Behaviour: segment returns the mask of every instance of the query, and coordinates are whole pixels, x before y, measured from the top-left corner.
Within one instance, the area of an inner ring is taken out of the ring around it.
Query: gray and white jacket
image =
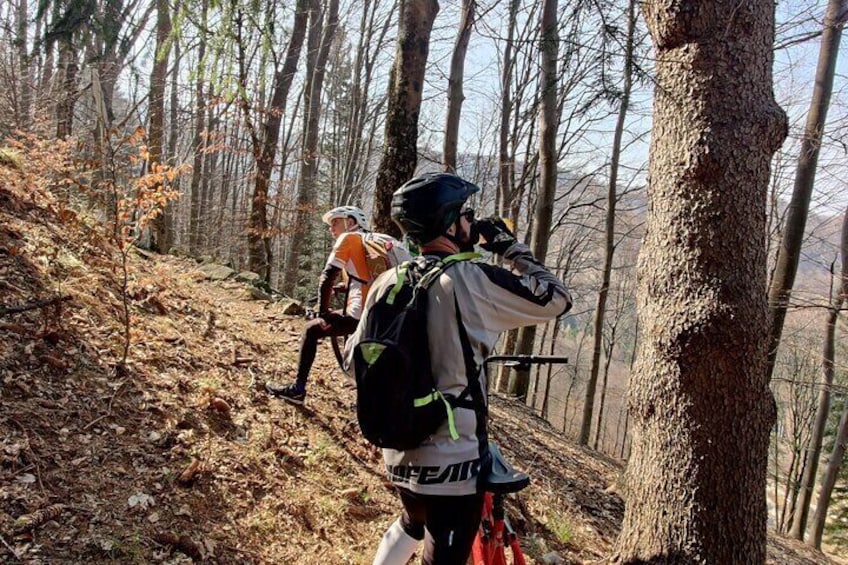
[[[462,261],[452,265],[429,287],[427,321],[431,362],[437,386],[442,393],[460,396],[467,387],[477,408],[461,406],[454,407],[455,426],[460,438],[452,439],[447,423],[417,448],[405,451],[384,449],[383,454],[388,476],[394,484],[420,494],[460,496],[475,493],[481,458],[487,447],[486,411],[488,383],[483,364],[503,331],[545,322],[566,312],[571,306],[571,298],[564,284],[533,256],[526,245],[516,242],[504,254],[512,270],[477,261]],[[395,269],[384,273],[372,285],[356,332],[347,340],[346,351],[350,363],[354,346],[362,339],[371,305],[391,289],[396,281]],[[470,378],[462,348],[456,310],[457,305],[472,351],[476,374]]]

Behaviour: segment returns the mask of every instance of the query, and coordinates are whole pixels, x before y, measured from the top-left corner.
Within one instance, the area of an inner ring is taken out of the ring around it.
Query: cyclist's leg
[[[406,565],[414,553],[419,543],[424,537],[424,527],[422,523],[419,528],[409,528],[408,523],[404,519],[406,512],[403,517],[396,520],[384,534],[372,565]]]
[[[418,495],[401,491],[401,496],[406,510],[410,510],[409,499],[418,499],[417,504],[419,508],[422,503],[426,514],[426,530],[425,543],[422,561],[425,565],[465,565],[470,554],[472,543],[479,526],[483,499],[482,494],[459,496],[434,496]]]
[[[301,342],[296,380],[296,385],[300,390],[305,390],[306,385],[310,371],[316,355],[318,341],[323,338],[329,335],[329,331],[322,328],[324,320],[317,318],[308,322],[304,327]]]

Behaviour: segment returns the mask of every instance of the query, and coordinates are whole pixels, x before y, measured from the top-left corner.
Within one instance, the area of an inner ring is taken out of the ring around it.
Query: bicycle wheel
[[[330,336],[330,342],[339,368],[347,377],[352,377],[351,373],[347,370],[345,368],[344,349],[347,336],[345,335],[341,335],[337,336]]]

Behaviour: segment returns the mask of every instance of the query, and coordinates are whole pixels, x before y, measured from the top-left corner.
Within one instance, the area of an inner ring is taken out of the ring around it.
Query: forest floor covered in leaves
[[[230,280],[211,282],[192,260],[130,252],[127,292],[132,340],[125,368],[120,369],[125,320],[120,253],[97,224],[43,191],[27,186],[27,173],[0,163],[0,563],[77,563],[368,564],[384,529],[397,517],[399,505],[383,477],[380,454],[361,438],[356,425],[352,384],[337,368],[328,346],[320,348],[305,407],[298,408],[266,396],[264,381],[291,379],[304,319],[283,314],[281,304],[254,300],[245,284]],[[554,551],[567,563],[604,563],[609,557],[623,514],[623,503],[616,491],[622,465],[572,443],[520,404],[495,396],[491,411],[493,435],[509,459],[534,477],[531,487],[509,502],[508,509],[528,555],[535,561]],[[793,541],[772,537],[769,546],[769,563],[798,565],[831,562],[821,554]]]

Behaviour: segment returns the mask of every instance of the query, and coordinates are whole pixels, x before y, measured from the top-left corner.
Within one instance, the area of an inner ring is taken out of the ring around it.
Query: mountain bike
[[[496,444],[490,442],[491,470],[481,483],[484,493],[483,509],[480,527],[473,543],[471,557],[473,565],[526,565],[526,560],[521,549],[517,533],[511,525],[505,511],[504,504],[507,495],[518,492],[529,486],[530,478],[527,474],[515,470],[504,458]],[[486,363],[499,362],[518,370],[528,370],[532,364],[567,363],[568,357],[535,355],[496,355],[487,358]]]

